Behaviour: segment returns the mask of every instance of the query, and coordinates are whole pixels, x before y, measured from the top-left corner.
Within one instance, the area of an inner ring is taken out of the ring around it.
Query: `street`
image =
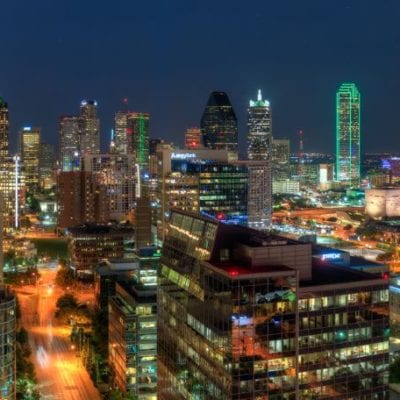
[[[41,279],[36,286],[22,286],[16,290],[21,308],[21,323],[29,333],[29,340],[32,351],[32,360],[34,364],[38,383],[38,388],[42,399],[67,400],[96,400],[101,398],[90,377],[77,354],[71,345],[69,338],[70,328],[62,326],[58,326],[54,318],[55,305],[58,297],[64,292],[54,285],[54,281],[56,273],[55,269],[44,268],[40,269]]]

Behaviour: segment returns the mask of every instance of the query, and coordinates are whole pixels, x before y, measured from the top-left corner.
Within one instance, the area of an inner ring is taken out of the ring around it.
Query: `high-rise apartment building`
[[[97,115],[97,101],[93,100],[84,100],[81,102],[80,109],[79,123],[80,129],[80,147],[81,155],[88,154],[100,154],[100,123],[99,119]]]
[[[237,154],[238,150],[238,128],[236,115],[227,94],[225,92],[213,91],[210,95],[206,106],[202,116],[200,125],[203,137],[204,146],[211,149],[225,149],[232,153]]]
[[[41,144],[41,129],[36,127],[24,127],[20,132],[20,146],[22,166],[22,171],[25,177],[25,183],[28,191],[33,192],[37,190],[39,186],[39,168]]]
[[[133,156],[128,154],[114,154],[99,154],[95,155],[91,154],[84,155],[81,160],[82,164],[82,171],[91,173],[99,186],[103,190],[107,197],[109,215],[111,219],[119,221],[128,218],[134,207],[135,197],[135,170],[133,160]]]
[[[106,188],[98,183],[97,177],[93,173],[84,171],[75,171],[65,172],[59,171],[57,178],[58,208],[58,228],[63,229],[83,224],[89,222],[95,222],[104,223],[109,221],[109,203],[107,195]]]
[[[247,156],[249,160],[264,161],[270,159],[272,142],[272,118],[270,105],[269,101],[262,99],[261,89],[259,90],[257,96],[257,101],[251,100],[248,110],[248,130],[247,141],[248,143]]]
[[[296,241],[244,227],[224,224],[197,215],[173,211],[162,251],[158,296],[158,400],[199,398],[211,400],[268,399],[302,400],[377,399],[384,400],[388,398],[388,341],[389,337],[388,304],[388,280],[374,275],[330,264],[328,256],[322,260],[312,259],[311,244]]]
[[[360,93],[354,83],[343,83],[340,87],[336,94],[336,180],[345,184],[353,186],[358,186],[360,182],[360,143],[361,139],[360,124]]]
[[[185,148],[188,149],[199,149],[203,147],[202,144],[202,136],[201,129],[199,128],[189,128],[186,130],[185,137]]]
[[[80,169],[80,118],[77,116],[61,116],[59,119],[59,143],[60,167],[62,171],[75,171]]]

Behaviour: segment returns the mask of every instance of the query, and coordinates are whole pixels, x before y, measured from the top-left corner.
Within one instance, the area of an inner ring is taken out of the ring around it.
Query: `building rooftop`
[[[338,284],[342,284],[354,282],[369,281],[380,279],[385,283],[385,278],[380,278],[375,275],[357,270],[353,270],[347,267],[343,267],[330,264],[330,263],[318,260],[313,260],[312,271],[312,279],[310,280],[300,282],[300,287],[305,287]]]
[[[73,235],[86,234],[92,235],[101,234],[107,234],[120,233],[133,234],[134,230],[133,226],[129,225],[103,224],[86,224],[82,225],[68,228],[69,233]]]
[[[252,275],[258,274],[262,274],[278,272],[284,272],[295,271],[292,268],[282,265],[249,266],[239,263],[227,262],[215,263],[211,263],[211,265],[220,270],[225,272],[231,278],[236,279],[234,278],[248,277]]]

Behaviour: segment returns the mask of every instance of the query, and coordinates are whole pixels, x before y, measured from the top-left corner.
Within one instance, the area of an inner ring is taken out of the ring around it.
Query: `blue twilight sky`
[[[12,135],[15,144],[18,128],[26,124],[42,126],[44,140],[57,144],[58,115],[78,113],[81,98],[98,99],[104,148],[113,124],[113,114],[121,105],[121,99],[128,97],[131,110],[151,112],[151,136],[182,143],[184,129],[198,124],[210,90],[225,90],[229,95],[239,119],[239,134],[243,145],[246,133],[246,110],[249,98],[255,98],[257,89],[261,88],[273,107],[273,136],[293,138],[292,150],[297,150],[296,131],[301,127],[305,132],[305,151],[318,150],[334,152],[334,93],[342,81],[355,81],[362,95],[362,121],[363,151],[386,150],[399,151],[400,65],[400,2],[396,0],[371,1],[367,0],[248,0],[168,0],[139,1],[135,0],[7,0],[2,3],[2,18],[0,42],[0,93],[9,103]]]

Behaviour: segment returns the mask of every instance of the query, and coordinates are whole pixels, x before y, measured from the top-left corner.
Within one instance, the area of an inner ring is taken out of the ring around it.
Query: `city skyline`
[[[332,94],[341,82],[354,81],[363,93],[364,136],[363,151],[395,149],[397,124],[395,116],[397,94],[400,83],[398,76],[398,29],[394,28],[400,5],[392,0],[379,7],[356,1],[343,1],[328,5],[314,0],[303,4],[293,1],[283,4],[261,2],[248,9],[237,2],[190,4],[177,1],[170,5],[158,4],[110,8],[108,3],[99,0],[94,8],[87,4],[79,5],[79,13],[75,12],[74,2],[61,2],[56,8],[46,2],[39,5],[4,4],[4,14],[8,16],[4,29],[0,86],[0,94],[9,104],[12,143],[20,127],[28,124],[42,127],[44,141],[55,143],[58,116],[73,113],[77,102],[85,98],[93,98],[99,102],[99,115],[102,122],[102,139],[108,138],[113,124],[113,116],[127,96],[130,110],[152,114],[151,137],[162,137],[181,144],[183,132],[189,127],[198,125],[209,93],[213,90],[222,90],[228,93],[238,117],[240,141],[245,142],[247,102],[260,87],[274,110],[274,132],[277,137],[288,137],[295,140],[298,129],[304,130],[305,150],[331,151],[334,147],[334,102]],[[338,20],[352,20],[352,26],[338,30]],[[36,25],[41,28],[32,32],[29,22],[33,14],[37,16]],[[15,32],[13,21],[18,21],[19,30]],[[25,68],[27,64],[33,66],[28,74]],[[136,62],[139,53],[141,62]]]

